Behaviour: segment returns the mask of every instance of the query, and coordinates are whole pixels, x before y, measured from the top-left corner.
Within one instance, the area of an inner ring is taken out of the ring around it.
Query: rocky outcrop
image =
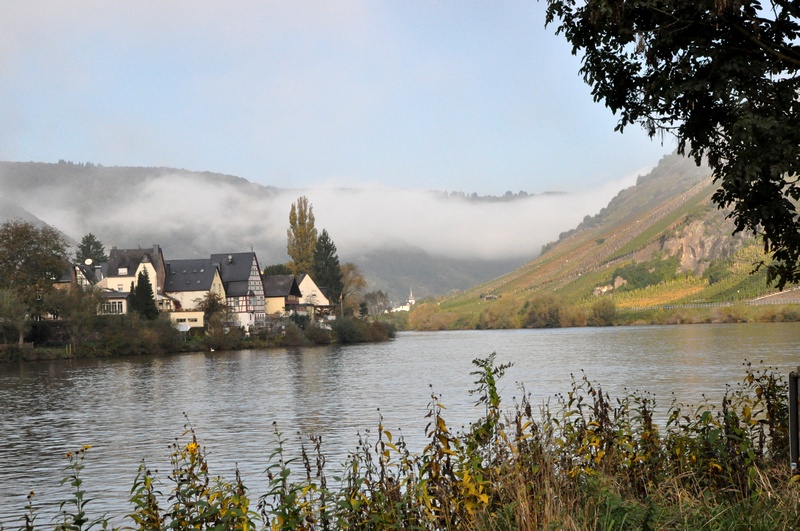
[[[752,237],[748,237],[741,234],[732,235],[734,228],[733,223],[725,217],[725,213],[718,210],[710,210],[705,216],[698,218],[690,216],[677,228],[672,237],[666,237],[663,241],[662,249],[667,255],[680,257],[680,271],[685,272],[692,272],[698,275],[702,274],[711,262],[731,257],[748,241],[752,241]]]

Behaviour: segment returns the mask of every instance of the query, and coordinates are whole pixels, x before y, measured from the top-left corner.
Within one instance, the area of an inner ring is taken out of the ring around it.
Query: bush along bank
[[[270,328],[249,334],[239,327],[220,327],[183,334],[177,331],[166,316],[150,321],[134,315],[120,316],[102,316],[80,329],[80,334],[74,333],[75,325],[68,321],[38,321],[28,334],[28,343],[21,347],[13,343],[0,344],[0,362],[9,362],[82,357],[114,357],[212,350],[231,350],[251,348],[261,348],[388,341],[396,336],[396,330],[393,323],[345,317],[326,325],[301,319],[296,320],[286,319],[276,323]]]
[[[231,337],[230,332],[222,334],[223,345],[215,345],[214,340],[220,339],[219,335],[207,334],[204,341],[211,346],[228,349],[279,347],[284,346],[299,346],[360,343],[387,341],[396,337],[396,330],[391,323],[348,317],[340,317],[335,320],[322,323],[305,319],[283,320],[271,327],[252,334],[245,334],[239,329]],[[225,336],[229,336],[225,342]]]
[[[284,454],[285,440],[276,426],[276,445],[266,470],[269,481],[268,491],[258,495],[247,490],[238,474],[230,481],[211,475],[205,451],[190,424],[171,450],[172,471],[165,479],[142,464],[133,482],[130,513],[125,517],[125,529],[276,529],[287,530],[382,529],[462,530],[580,529],[797,529],[800,524],[800,494],[788,465],[788,409],[786,380],[772,369],[746,366],[743,382],[728,391],[719,408],[706,402],[693,407],[672,403],[665,423],[654,420],[655,400],[639,392],[613,399],[585,378],[574,381],[570,390],[535,415],[527,394],[503,415],[497,383],[509,365],[495,365],[493,356],[476,360],[474,397],[483,414],[462,433],[454,433],[447,424],[441,398],[433,392],[428,408],[427,443],[421,453],[413,453],[379,421],[375,437],[360,436],[344,470],[330,476],[319,437],[310,437],[296,461]],[[87,446],[69,455],[66,480],[74,489],[74,495],[62,504],[63,513],[53,525],[59,530],[107,527],[103,519],[90,520],[87,511],[89,489],[81,474]],[[38,529],[36,503],[33,495],[24,509],[22,529]]]

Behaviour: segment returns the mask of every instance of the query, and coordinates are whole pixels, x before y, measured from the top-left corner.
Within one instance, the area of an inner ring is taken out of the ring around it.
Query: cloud
[[[16,200],[41,219],[56,226],[77,240],[91,231],[109,246],[130,247],[161,244],[172,258],[186,258],[220,252],[248,250],[251,246],[262,254],[264,264],[284,262],[290,205],[301,195],[307,196],[313,208],[318,230],[327,229],[343,259],[374,249],[416,247],[432,255],[446,258],[499,260],[535,257],[542,245],[558,238],[559,233],[573,228],[587,215],[595,214],[625,185],[632,184],[634,177],[577,193],[545,194],[505,201],[474,201],[437,192],[366,185],[352,189],[317,187],[299,190],[271,189],[241,181],[232,183],[202,174],[172,173],[139,181],[129,189],[107,179],[88,184],[92,191],[56,182],[16,195]]]
[[[342,253],[356,253],[368,248],[394,244],[420,247],[432,255],[450,258],[506,259],[513,258],[530,258],[537,255],[542,245],[558,238],[559,233],[575,227],[585,216],[595,214],[620,190],[607,185],[579,193],[537,195],[508,201],[488,202],[444,197],[433,192],[379,187],[355,190],[329,189],[311,189],[305,192],[314,208],[317,226],[326,228]]]

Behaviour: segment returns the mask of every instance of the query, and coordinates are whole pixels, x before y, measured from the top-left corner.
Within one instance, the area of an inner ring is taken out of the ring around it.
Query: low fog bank
[[[160,243],[173,259],[253,248],[264,255],[259,258],[264,263],[286,262],[285,244],[290,206],[301,194],[307,196],[312,204],[318,230],[327,229],[343,258],[362,254],[372,249],[412,246],[433,255],[451,259],[503,260],[535,257],[543,244],[558,238],[559,233],[573,228],[587,215],[595,215],[621,188],[633,183],[617,182],[577,193],[533,195],[506,201],[475,201],[428,191],[371,187],[359,189],[323,188],[296,190],[254,189],[183,175],[169,175],[142,183],[127,193],[104,193],[92,199],[92,192],[51,183],[33,193],[17,194],[13,200],[32,213],[78,240],[88,232],[95,233],[107,246],[132,247]]]
[[[533,195],[506,201],[477,201],[455,197],[445,197],[434,192],[400,189],[371,188],[354,190],[331,189],[314,189],[303,192],[314,206],[317,228],[326,228],[342,253],[362,253],[366,249],[383,246],[415,246],[433,255],[451,259],[505,260],[536,257],[543,245],[558,238],[559,233],[576,227],[586,215],[595,215],[621,189],[635,181],[631,178],[629,183],[610,183],[600,188],[575,193]],[[293,197],[285,197],[286,204],[291,204]]]
[[[587,215],[594,215],[621,189],[633,184],[635,177],[575,193],[534,195],[499,201],[476,201],[439,192],[368,186],[357,189],[322,187],[299,190],[285,190],[218,178],[213,174],[178,172],[123,179],[87,178],[47,178],[35,183],[19,178],[0,180],[1,197],[21,207],[78,241],[87,233],[94,233],[108,249],[160,246],[167,260],[208,256],[213,253],[256,250],[262,267],[287,261],[286,244],[291,204],[304,194],[312,204],[318,230],[326,229],[337,247],[341,261],[363,261],[364,273],[374,284],[369,288],[389,290],[396,298],[407,295],[410,283],[423,274],[414,272],[415,263],[432,280],[414,291],[415,295],[440,294],[453,289],[463,289],[499,275],[538,255],[542,245],[558,238],[559,233],[573,228]],[[402,261],[407,271],[390,271]],[[434,282],[446,275],[448,282]]]

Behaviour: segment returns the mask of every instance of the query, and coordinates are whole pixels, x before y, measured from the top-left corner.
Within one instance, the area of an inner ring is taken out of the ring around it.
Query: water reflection
[[[357,433],[376,429],[380,411],[387,429],[404,434],[411,450],[418,451],[424,443],[425,412],[432,391],[443,396],[449,427],[465,426],[479,415],[468,392],[473,382],[471,359],[498,352],[497,362],[515,362],[502,384],[505,403],[521,393],[516,382],[523,382],[537,403],[569,388],[571,373],[580,378],[582,370],[614,397],[637,388],[653,392],[663,410],[674,394],[682,402],[697,402],[703,393],[718,401],[728,384],[742,380],[744,358],[780,366],[786,374],[800,363],[800,324],[774,324],[420,333],[403,333],[395,342],[372,345],[211,353],[115,360],[80,360],[4,365],[0,369],[0,521],[7,527],[16,526],[28,492],[35,489],[38,500],[52,503],[66,498],[67,491],[60,487],[65,452],[91,443],[84,475],[93,516],[106,511],[121,514],[129,508],[126,500],[138,465],[143,459],[166,480],[171,443],[181,435],[187,416],[208,449],[212,474],[232,477],[237,464],[253,494],[263,493],[266,482],[263,472],[275,443],[273,421],[287,438],[289,451],[296,454],[300,436],[321,435],[329,466],[336,467],[355,446]],[[44,524],[58,509],[49,504],[39,522]]]

